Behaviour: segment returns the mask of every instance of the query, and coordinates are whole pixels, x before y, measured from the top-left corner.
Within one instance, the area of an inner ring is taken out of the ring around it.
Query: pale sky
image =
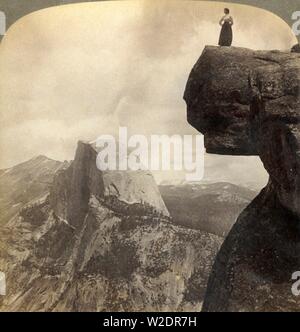
[[[78,139],[93,140],[102,134],[115,134],[120,126],[127,126],[131,134],[198,134],[186,121],[186,106],[182,98],[186,82],[191,69],[199,57],[205,45],[217,45],[220,29],[218,22],[223,13],[223,7],[229,7],[234,20],[234,46],[247,47],[255,49],[272,49],[289,50],[297,41],[288,25],[274,14],[248,6],[206,2],[149,0],[145,1],[121,1],[78,4],[55,7],[39,11],[22,18],[11,27],[0,45],[0,168],[6,168],[41,154],[57,160],[72,159]],[[263,185],[266,181],[266,174],[258,157],[239,157],[206,155],[205,179],[240,183],[253,181]],[[171,179],[178,176],[171,172],[155,175],[158,181]]]

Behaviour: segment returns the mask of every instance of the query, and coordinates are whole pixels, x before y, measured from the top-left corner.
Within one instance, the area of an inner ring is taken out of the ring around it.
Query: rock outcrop
[[[79,141],[74,162],[67,169],[61,170],[54,180],[53,187],[50,196],[50,201],[56,215],[71,222],[75,227],[81,224],[83,219],[87,212],[89,198],[93,196],[111,203],[126,207],[133,209],[143,206],[148,210],[152,209],[155,214],[169,217],[169,213],[161,197],[157,186],[151,173],[144,171],[100,171],[97,167],[96,163],[97,155],[97,149],[94,144]]]
[[[96,166],[97,151],[94,146],[80,141],[73,163],[62,165],[55,175],[49,194],[26,206],[0,230],[0,270],[6,274],[7,286],[7,295],[0,298],[0,311],[179,311],[200,310],[210,269],[215,255],[222,241],[218,236],[204,232],[174,225],[166,208],[151,174],[145,171],[130,172],[100,172]]]
[[[300,310],[300,300],[291,293],[292,273],[300,269],[300,54],[275,51],[256,51],[240,48],[206,47],[203,53],[190,74],[184,97],[186,101],[189,123],[204,134],[207,152],[219,154],[238,155],[259,155],[270,176],[269,184],[240,216],[225,241],[216,259],[208,286],[204,307],[205,311],[269,311]]]

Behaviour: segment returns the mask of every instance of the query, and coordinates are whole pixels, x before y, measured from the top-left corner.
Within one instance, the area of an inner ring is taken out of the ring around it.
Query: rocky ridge
[[[7,295],[0,299],[0,310],[7,311],[178,311],[200,310],[212,261],[222,241],[219,237],[208,233],[174,225],[166,208],[151,174],[145,171],[131,172],[100,172],[96,166],[97,151],[93,145],[83,142],[79,142],[75,158],[72,163],[62,165],[55,174],[48,194],[26,205],[1,228],[0,249],[0,270],[6,273],[7,287]]]

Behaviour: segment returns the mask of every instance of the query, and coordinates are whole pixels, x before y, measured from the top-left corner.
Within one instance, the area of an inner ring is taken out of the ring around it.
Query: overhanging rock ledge
[[[269,183],[240,216],[224,243],[216,259],[210,278],[203,308],[204,311],[300,311],[300,299],[292,295],[292,273],[300,269],[300,54],[288,52],[272,51],[256,51],[244,48],[207,46],[192,70],[188,80],[184,96],[187,106],[187,116],[189,123],[204,135],[206,148],[208,153],[232,155],[259,155],[270,177]]]

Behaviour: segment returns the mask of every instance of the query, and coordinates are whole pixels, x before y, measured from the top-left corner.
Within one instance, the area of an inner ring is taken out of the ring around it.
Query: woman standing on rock
[[[230,12],[228,8],[225,8],[224,10],[224,14],[225,14],[221,19],[219,23],[222,27],[219,40],[219,46],[231,46],[232,42],[233,36],[232,30],[233,20],[232,16],[230,16]]]

